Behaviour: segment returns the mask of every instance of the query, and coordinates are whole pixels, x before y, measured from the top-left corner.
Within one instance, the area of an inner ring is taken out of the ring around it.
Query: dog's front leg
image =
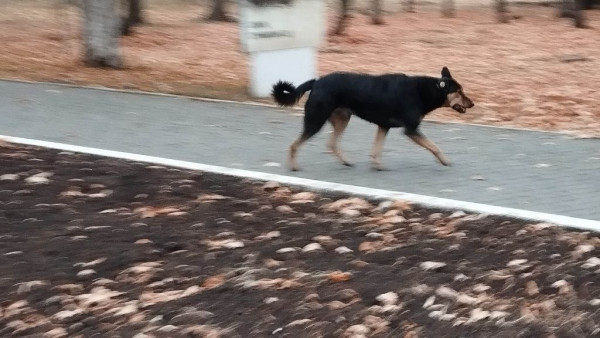
[[[383,170],[383,167],[380,160],[385,138],[390,128],[386,128],[379,126],[376,134],[375,141],[372,151],[371,155],[373,168],[380,171]]]
[[[421,146],[429,150],[439,161],[439,162],[445,166],[449,166],[450,162],[446,159],[444,155],[438,147],[431,141],[424,136],[418,129],[412,130],[406,129],[405,133],[412,141]]]

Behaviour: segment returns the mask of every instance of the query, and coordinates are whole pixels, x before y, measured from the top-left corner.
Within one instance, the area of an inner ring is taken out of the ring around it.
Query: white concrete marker
[[[409,201],[421,206],[449,210],[462,210],[467,212],[503,216],[539,222],[545,222],[561,226],[590,231],[600,232],[600,221],[590,220],[559,215],[469,202],[435,197],[415,194],[363,187],[316,180],[238,169],[144,155],[86,147],[45,141],[0,135],[0,140],[12,143],[49,148],[67,151],[155,164],[226,175],[235,177],[248,178],[264,181],[276,181],[286,185],[301,187],[316,191],[336,192],[368,198],[382,200],[388,199]]]

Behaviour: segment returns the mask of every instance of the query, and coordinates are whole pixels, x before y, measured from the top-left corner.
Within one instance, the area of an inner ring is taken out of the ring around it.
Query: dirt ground
[[[355,12],[345,36],[329,38],[319,53],[319,74],[340,70],[376,73],[391,72],[437,75],[446,64],[476,103],[476,107],[463,117],[444,109],[430,117],[434,120],[453,121],[575,132],[582,136],[600,136],[600,92],[597,88],[600,48],[598,29],[600,10],[586,12],[592,29],[574,29],[570,21],[556,18],[556,10],[547,7],[513,6],[513,13],[522,17],[509,24],[497,24],[491,8],[459,9],[455,18],[443,19],[438,12],[424,9],[414,14],[398,12],[387,15],[385,26],[370,26],[368,17]],[[133,35],[122,39],[122,50],[126,66],[125,70],[105,70],[86,68],[81,61],[80,13],[75,7],[55,6],[45,7],[36,2],[4,2],[0,14],[0,39],[4,45],[0,57],[0,78],[52,81],[134,89],[238,100],[248,100],[245,87],[248,80],[247,57],[240,51],[237,23],[207,23],[201,20],[202,7],[187,4],[152,6],[144,13],[149,23],[135,29]]]
[[[600,236],[497,217],[422,209],[400,201],[368,201],[349,196],[318,194],[268,183],[58,151],[4,144],[0,148],[0,336],[43,337],[263,337],[267,336],[306,337],[600,337]]]

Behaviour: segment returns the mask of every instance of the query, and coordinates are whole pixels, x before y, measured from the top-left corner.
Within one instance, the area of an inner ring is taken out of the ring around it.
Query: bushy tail
[[[282,106],[292,106],[302,97],[304,93],[311,90],[316,80],[312,79],[302,84],[296,88],[292,83],[284,81],[280,81],[273,85],[272,95],[276,103]]]

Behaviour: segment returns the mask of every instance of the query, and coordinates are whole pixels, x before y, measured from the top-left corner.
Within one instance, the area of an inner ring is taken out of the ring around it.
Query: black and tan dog
[[[274,85],[272,93],[275,100],[280,106],[293,106],[306,92],[311,91],[305,105],[304,125],[302,134],[291,146],[289,152],[289,165],[292,170],[297,170],[296,156],[299,148],[302,144],[317,133],[328,120],[333,124],[333,133],[328,145],[333,154],[345,165],[350,166],[338,147],[339,140],[350,119],[353,114],[379,126],[371,156],[374,168],[382,170],[380,157],[385,138],[390,128],[404,127],[404,133],[417,144],[431,151],[444,166],[450,164],[436,145],[427,139],[419,130],[419,125],[426,114],[440,107],[450,107],[460,113],[465,113],[466,109],[474,106],[473,102],[464,94],[462,86],[452,77],[448,68],[444,67],[439,78],[424,76],[410,76],[403,74],[387,74],[378,76],[352,73],[332,73],[318,79],[309,80],[297,87],[288,82],[280,81]]]

